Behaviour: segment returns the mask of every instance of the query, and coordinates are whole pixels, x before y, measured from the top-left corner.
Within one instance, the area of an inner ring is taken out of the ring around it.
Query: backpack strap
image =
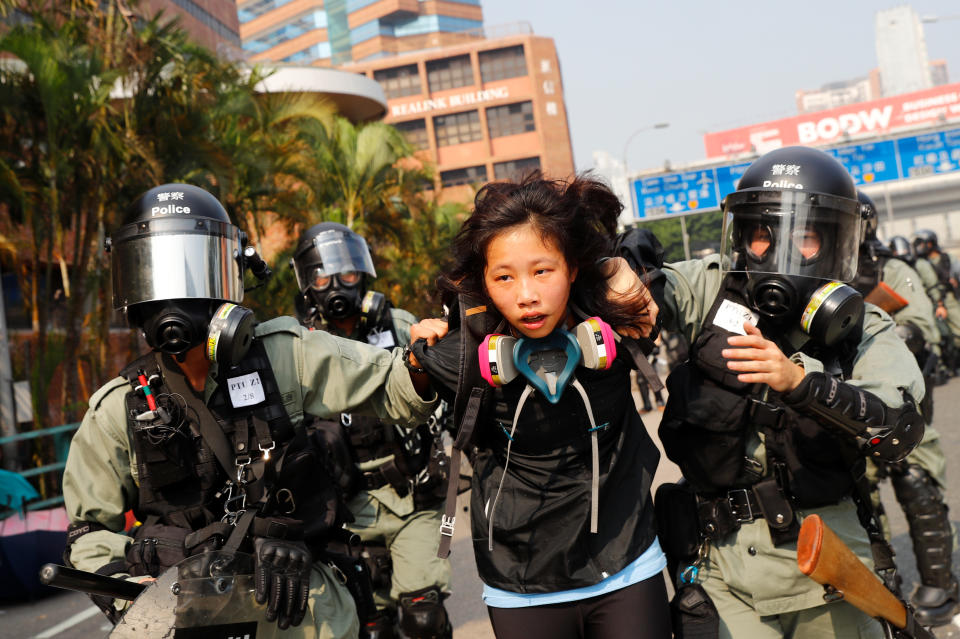
[[[473,433],[487,392],[485,388],[477,386],[471,389],[464,413],[451,452],[451,464],[447,482],[445,510],[442,516],[440,529],[441,537],[437,557],[446,559],[449,555],[454,532],[458,490],[462,455],[464,447],[472,440]]]

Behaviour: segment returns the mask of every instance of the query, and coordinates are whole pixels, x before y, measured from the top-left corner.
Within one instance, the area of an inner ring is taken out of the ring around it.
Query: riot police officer
[[[920,277],[926,292],[935,305],[935,316],[942,338],[944,362],[950,373],[954,374],[960,365],[960,304],[956,298],[955,289],[951,280],[951,261],[949,256],[941,252],[936,234],[932,231],[924,229],[916,232],[910,242],[915,261],[913,265]]]
[[[677,607],[680,621],[704,621],[696,612],[714,606],[719,620],[714,630],[722,637],[883,636],[878,624],[845,601],[824,606],[823,588],[798,571],[795,542],[802,517],[815,512],[868,564],[872,553],[892,587],[892,561],[869,505],[869,488],[860,481],[865,456],[892,462],[904,458],[922,437],[923,424],[914,402],[924,396],[922,376],[889,318],[844,284],[856,275],[861,216],[854,183],[842,166],[826,153],[803,147],[785,147],[766,154],[753,162],[724,203],[723,254],[664,266],[660,277],[652,271],[654,251],[638,251],[665,329],[682,331],[691,344],[689,360],[675,369],[667,380],[669,396],[659,433],[667,455],[679,465],[693,494],[678,527],[676,518],[661,518],[661,534],[679,564]],[[658,491],[657,508],[677,506],[678,494],[665,501]],[[859,519],[857,503],[866,505]]]
[[[313,425],[335,438],[338,431],[350,443],[353,463],[352,473],[345,473],[342,483],[349,497],[348,507],[356,520],[346,526],[367,544],[365,555],[377,557],[379,548],[388,551],[392,573],[378,580],[377,604],[382,613],[367,621],[364,630],[370,637],[392,637],[390,617],[397,611],[401,633],[410,638],[450,637],[451,628],[443,602],[450,586],[450,561],[436,557],[436,532],[441,520],[447,462],[436,417],[412,430],[376,419],[345,413],[335,422],[319,420]],[[366,240],[343,225],[325,221],[306,230],[299,239],[292,261],[299,287],[295,302],[305,326],[329,331],[335,335],[388,348],[408,343],[410,326],[418,320],[408,311],[392,307],[383,294],[368,288],[376,273]],[[373,562],[372,574],[377,577],[386,561]]]
[[[421,398],[398,354],[303,329],[295,319],[282,317],[257,324],[251,311],[241,307],[245,267],[264,275],[266,268],[216,198],[202,189],[184,184],[167,184],[148,190],[130,207],[125,224],[112,234],[110,242],[115,308],[124,310],[132,326],[141,330],[152,350],[132,363],[90,398],[89,408],[72,443],[64,474],[63,491],[70,522],[67,560],[80,569],[116,576],[152,577],[192,554],[219,548],[255,554],[258,601],[267,603],[267,620],[275,618],[281,629],[299,625],[296,634],[336,637],[357,636],[358,626],[353,601],[325,560],[325,545],[345,517],[332,479],[324,474],[324,451],[303,429],[303,412],[328,417],[349,410],[377,415],[398,423],[421,424],[434,406]],[[132,508],[141,523],[132,539],[123,533],[124,512]],[[101,602],[108,613],[115,609],[107,602]]]
[[[888,312],[897,324],[896,330],[915,357],[924,375],[926,394],[920,407],[927,425],[921,443],[903,461],[876,466],[870,463],[872,476],[890,477],[896,498],[903,509],[909,526],[921,582],[911,598],[923,625],[942,625],[950,622],[960,607],[957,579],[952,574],[953,533],[944,499],[946,460],[937,431],[931,426],[933,413],[932,387],[938,354],[937,344],[939,337],[933,314],[933,305],[924,292],[919,276],[906,262],[894,259],[891,250],[878,240],[876,208],[870,196],[858,191],[864,219],[856,287],[869,302],[875,303]]]

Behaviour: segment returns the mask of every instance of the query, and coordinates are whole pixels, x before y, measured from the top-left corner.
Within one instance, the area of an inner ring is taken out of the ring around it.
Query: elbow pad
[[[824,426],[856,441],[861,453],[880,461],[891,462],[902,460],[921,440],[924,430],[923,420],[910,396],[904,393],[904,402],[901,407],[894,409],[887,406],[876,396],[855,386],[840,381],[834,377],[819,372],[807,374],[799,386],[783,397],[784,402],[793,409],[816,419]]]

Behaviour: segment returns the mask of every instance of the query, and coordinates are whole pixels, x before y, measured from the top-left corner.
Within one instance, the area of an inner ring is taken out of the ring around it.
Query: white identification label
[[[391,348],[396,345],[391,332],[386,330],[383,331],[370,333],[367,338],[369,343],[375,346],[383,348]]]
[[[743,326],[744,322],[748,322],[755,327],[758,320],[758,315],[746,307],[726,299],[724,299],[721,303],[713,322],[717,326],[733,333],[742,335],[746,335]]]
[[[259,374],[254,372],[249,374],[237,377],[227,379],[230,398],[233,407],[237,408],[254,405],[265,401],[265,394]]]

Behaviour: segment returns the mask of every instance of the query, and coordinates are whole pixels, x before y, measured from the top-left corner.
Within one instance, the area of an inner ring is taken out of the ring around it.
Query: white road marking
[[[33,639],[47,639],[56,635],[72,626],[82,622],[97,614],[101,614],[100,609],[94,606],[90,607],[70,617],[53,627],[43,632],[36,635]]]
[[[957,615],[952,618],[952,624],[957,627],[960,628],[960,614]]]

